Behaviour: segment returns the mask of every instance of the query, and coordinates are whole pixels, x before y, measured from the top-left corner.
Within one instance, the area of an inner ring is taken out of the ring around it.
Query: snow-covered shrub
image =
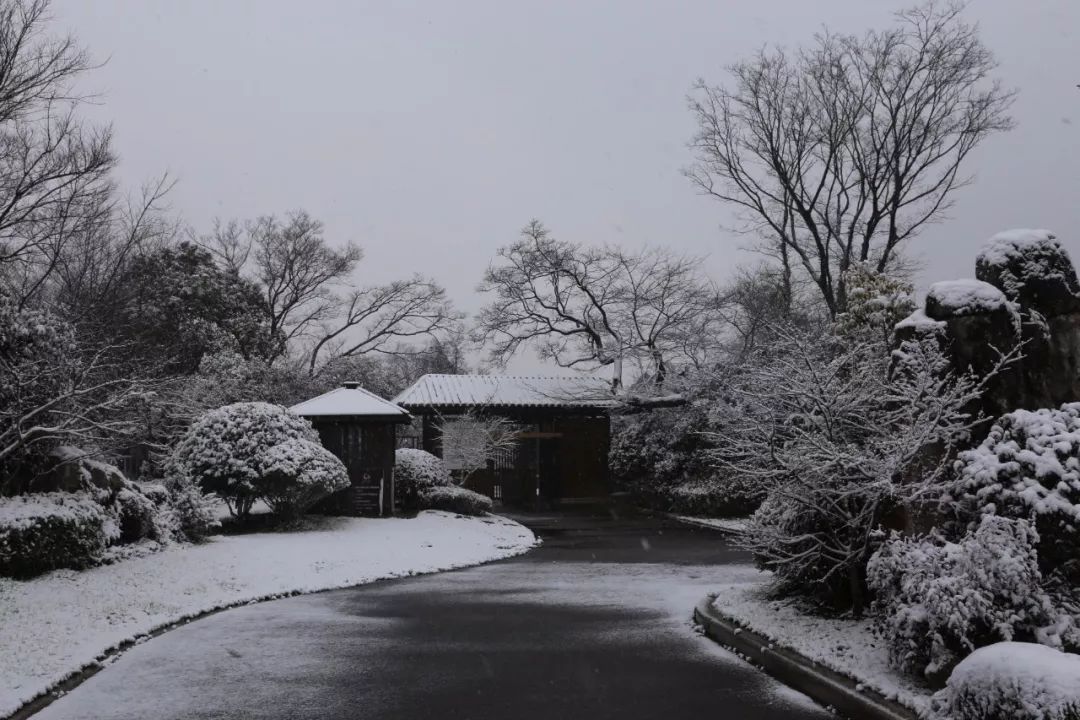
[[[484,495],[458,486],[435,486],[421,490],[419,500],[420,506],[425,509],[443,510],[471,516],[481,515],[490,512],[492,508],[492,500]]]
[[[1068,403],[1059,409],[1019,410],[1004,415],[993,425],[988,436],[978,447],[960,454],[956,466],[958,478],[948,490],[949,507],[965,522],[974,526],[982,515],[993,514],[1009,517],[1032,518],[1039,535],[1038,554],[1043,572],[1060,575],[1074,586],[1080,585],[1080,403]]]
[[[703,400],[682,407],[655,409],[650,412],[613,418],[609,459],[610,472],[617,488],[634,493],[643,504],[663,509],[670,502],[669,491],[676,486],[710,477],[715,473],[708,452],[710,442],[703,432],[709,429],[709,404]]]
[[[164,541],[172,538],[159,536],[165,531],[158,516],[161,511],[155,502],[141,492],[136,485],[124,487],[113,497],[112,506],[117,518],[121,543],[130,543],[147,538]]]
[[[734,473],[714,473],[709,478],[676,484],[664,489],[661,494],[663,509],[675,513],[708,517],[742,517],[752,514],[761,504],[765,496],[764,488],[753,478]]]
[[[395,450],[394,486],[397,505],[404,510],[411,512],[420,508],[420,497],[423,492],[433,487],[454,485],[448,470],[439,458],[423,450],[406,448]]]
[[[1042,587],[1036,553],[1037,533],[1026,520],[985,515],[975,531],[954,544],[923,537],[909,538],[893,536],[874,554],[867,567],[868,585],[875,593],[879,627],[886,640],[894,666],[939,681],[957,662],[977,648],[1001,641],[1033,640],[1060,648],[1061,636],[1069,621],[1058,613]]]
[[[333,493],[348,487],[350,482],[346,467],[337,457],[317,442],[296,439],[278,444],[266,451],[260,459],[262,473],[254,483],[257,491],[276,514],[289,517],[299,516],[321,499]]]
[[[979,649],[962,661],[952,672],[945,688],[934,696],[932,717],[936,720],[1080,720],[1080,656],[1069,654],[1038,644],[1014,642],[1002,642]]]
[[[103,507],[86,494],[59,492],[0,498],[0,575],[24,577],[38,574],[57,568],[83,568],[96,562],[111,541],[118,539],[120,531]]]
[[[252,504],[260,495],[259,481],[263,473],[263,459],[268,451],[276,445],[297,440],[319,443],[318,435],[309,422],[281,406],[258,402],[245,402],[225,406],[205,413],[190,428],[173,450],[170,459],[170,473],[190,477],[207,492],[216,494],[227,502],[234,514],[242,517],[249,513]]]
[[[158,505],[166,509],[159,517],[160,536],[169,536],[174,539],[196,542],[202,539],[221,526],[214,505],[215,496],[206,494],[195,484],[189,480],[182,480],[170,484],[167,490],[168,494],[166,505]]]

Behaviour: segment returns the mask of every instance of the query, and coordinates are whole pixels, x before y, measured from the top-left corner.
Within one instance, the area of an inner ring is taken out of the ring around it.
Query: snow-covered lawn
[[[276,596],[344,587],[378,580],[471,565],[523,553],[537,543],[527,528],[502,517],[467,518],[430,510],[413,519],[320,518],[315,530],[215,537],[203,545],[170,547],[164,551],[81,572],[60,570],[26,582],[0,578],[0,715],[5,717],[26,702],[53,687],[120,644],[177,621],[223,607]]]
[[[928,709],[932,690],[901,674],[889,666],[887,650],[882,640],[874,635],[870,619],[857,620],[819,617],[805,614],[787,601],[770,600],[765,593],[770,575],[749,569],[741,576],[732,575],[731,581],[713,589],[717,595],[713,606],[740,624],[772,640],[775,644],[795,651],[833,670],[848,676],[919,713]]]
[[[747,518],[712,518],[695,516],[675,515],[671,516],[681,522],[715,529],[730,533],[740,533],[744,531],[749,521]]]

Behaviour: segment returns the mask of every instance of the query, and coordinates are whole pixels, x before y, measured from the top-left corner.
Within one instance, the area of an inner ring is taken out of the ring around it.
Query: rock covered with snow
[[[1018,408],[1034,409],[1057,406],[1080,398],[1080,282],[1067,252],[1051,232],[1044,230],[1013,230],[995,235],[977,256],[975,279],[934,283],[927,295],[924,308],[895,325],[894,345],[931,333],[939,339],[955,372],[969,372],[982,377],[997,366],[1002,354],[1012,352],[1017,356],[994,378],[990,379],[977,408],[985,417],[997,417]]]
[[[936,720],[1074,720],[1080,717],[1080,656],[1065,653],[1043,645],[1015,642],[1002,642],[979,649],[970,655],[957,666],[948,679],[946,688],[936,695],[934,700]]]
[[[986,282],[980,280],[963,279],[933,283],[927,295],[925,314],[933,320],[943,320],[953,317],[994,312],[1005,307],[1007,300],[1001,290]]]
[[[1068,254],[1054,234],[1046,230],[1021,229],[1004,232],[992,237],[978,255],[976,261],[976,277],[999,288],[1009,299],[1048,317],[1080,311],[1080,283]]]

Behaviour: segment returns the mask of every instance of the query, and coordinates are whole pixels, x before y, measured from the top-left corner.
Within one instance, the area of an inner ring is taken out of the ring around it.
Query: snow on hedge
[[[947,687],[934,697],[935,712],[933,717],[939,720],[1074,720],[1080,717],[1080,656],[1067,654],[1043,645],[1013,642],[1003,642],[977,650],[958,665],[947,681]]]
[[[94,662],[112,648],[162,627],[215,609],[266,598],[354,585],[381,579],[460,567],[519,554],[534,546],[536,538],[524,527],[502,517],[458,518],[443,512],[426,512],[413,519],[320,518],[314,529],[301,532],[218,536],[201,545],[171,546],[162,552],[80,572],[59,570],[29,581],[0,580],[0,718]]]
[[[426,451],[418,449],[402,448],[395,451],[395,472],[398,479],[414,483],[419,488],[424,488],[453,484],[449,471],[443,461],[436,456]]]
[[[294,439],[273,446],[262,455],[260,463],[263,480],[260,484],[263,488],[262,497],[275,512],[299,514],[327,495],[349,487],[350,482],[347,470],[341,460],[316,441]]]
[[[930,288],[927,295],[927,307],[936,305],[947,316],[959,316],[991,312],[1004,307],[1007,301],[1001,290],[986,282],[972,279],[935,282]]]

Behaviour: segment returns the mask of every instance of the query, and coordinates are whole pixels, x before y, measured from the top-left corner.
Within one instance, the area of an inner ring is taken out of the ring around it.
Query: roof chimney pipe
[[[343,387],[347,389],[359,389],[361,384],[357,381],[343,381]]]

